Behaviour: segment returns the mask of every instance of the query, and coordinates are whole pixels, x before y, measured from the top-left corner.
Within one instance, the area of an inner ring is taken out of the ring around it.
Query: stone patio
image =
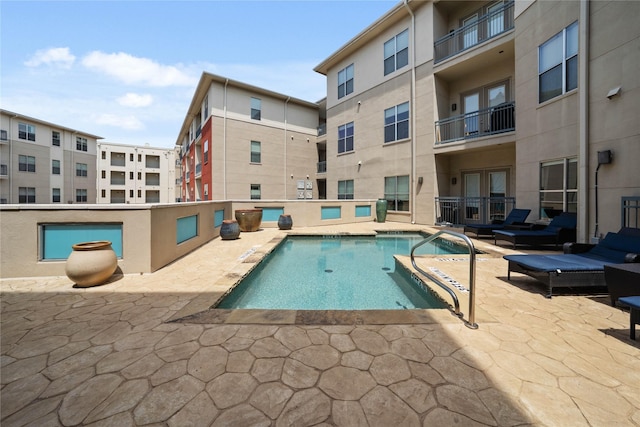
[[[481,253],[477,265],[476,330],[468,328],[447,310],[418,311],[414,313],[373,312],[350,314],[330,313],[300,321],[297,312],[217,312],[206,309],[254,266],[284,233],[276,229],[264,229],[232,241],[215,240],[153,274],[128,274],[96,288],[75,289],[66,277],[2,280],[1,347],[1,426],[131,426],[135,425],[202,426],[387,426],[478,425],[501,426],[640,426],[640,341],[629,340],[629,313],[609,306],[607,296],[566,294],[546,299],[544,286],[525,276],[515,274],[511,283],[506,281],[507,263],[500,256],[513,251],[476,240]],[[429,229],[397,223],[365,223],[309,229],[294,229],[298,232],[369,232],[380,229]],[[437,268],[465,284],[468,264],[446,258],[425,257],[420,264]]]

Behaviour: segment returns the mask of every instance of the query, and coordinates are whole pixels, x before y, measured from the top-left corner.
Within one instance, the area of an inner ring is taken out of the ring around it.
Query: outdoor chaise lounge
[[[576,213],[564,212],[553,218],[549,224],[543,228],[539,229],[515,229],[511,230],[508,226],[501,230],[494,230],[494,244],[497,245],[497,241],[502,240],[512,243],[515,249],[518,244],[535,245],[539,245],[552,244],[556,245],[576,240],[576,234],[577,218]]]
[[[548,298],[552,297],[553,289],[559,287],[605,287],[604,265],[634,262],[640,264],[640,236],[637,229],[622,228],[618,233],[609,233],[596,245],[588,244],[564,243],[564,254],[544,255],[507,255],[502,258],[508,260],[508,281],[511,277],[511,272],[516,272],[528,275],[548,285]]]
[[[504,220],[494,220],[489,224],[473,224],[465,225],[464,232],[466,235],[468,232],[475,233],[476,237],[487,236],[493,236],[494,230],[506,228],[506,226],[519,225],[524,225],[527,217],[531,210],[529,209],[521,209],[513,208]]]

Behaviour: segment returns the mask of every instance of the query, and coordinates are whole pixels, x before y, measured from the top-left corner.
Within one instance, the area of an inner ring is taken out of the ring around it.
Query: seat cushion
[[[604,271],[604,265],[613,263],[605,259],[588,258],[577,254],[559,254],[557,255],[509,255],[502,257],[509,261],[515,262],[527,269],[546,272],[565,271]]]
[[[548,231],[545,229],[543,230],[496,230],[494,234],[500,234],[513,237],[517,237],[522,236],[529,237],[544,236],[553,237],[557,235],[557,233]]]

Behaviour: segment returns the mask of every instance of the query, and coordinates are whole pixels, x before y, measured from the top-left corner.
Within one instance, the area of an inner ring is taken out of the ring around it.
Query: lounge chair
[[[510,230],[508,225],[503,230],[496,229],[494,232],[494,244],[497,245],[497,241],[507,241],[513,243],[514,250],[518,244],[535,245],[553,244],[557,246],[562,243],[576,241],[576,235],[577,217],[576,213],[563,212],[563,213],[553,218],[549,224],[540,229],[529,229],[525,230],[519,229]]]
[[[468,232],[475,233],[476,237],[487,236],[493,236],[494,230],[503,229],[507,226],[520,225],[525,225],[525,221],[531,210],[529,209],[521,209],[513,208],[504,220],[494,220],[489,224],[473,224],[465,225],[464,232],[466,235]]]
[[[510,280],[511,272],[518,272],[534,278],[546,284],[548,288],[547,298],[552,297],[553,289],[559,287],[605,287],[604,265],[627,263],[640,263],[640,235],[636,235],[638,229],[627,229],[623,228],[617,233],[609,233],[596,245],[587,244],[565,243],[563,247],[564,253],[551,255],[507,255],[502,258],[508,260],[508,275],[506,279]]]

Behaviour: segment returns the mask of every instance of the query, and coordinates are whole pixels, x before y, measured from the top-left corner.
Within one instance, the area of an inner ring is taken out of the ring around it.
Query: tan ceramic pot
[[[258,231],[261,225],[263,209],[244,209],[240,210],[235,210],[235,217],[242,232],[251,232]]]
[[[115,271],[117,267],[117,258],[110,241],[93,241],[79,243],[72,246],[73,250],[66,262],[66,275],[79,287],[88,287],[98,285],[107,281]]]

